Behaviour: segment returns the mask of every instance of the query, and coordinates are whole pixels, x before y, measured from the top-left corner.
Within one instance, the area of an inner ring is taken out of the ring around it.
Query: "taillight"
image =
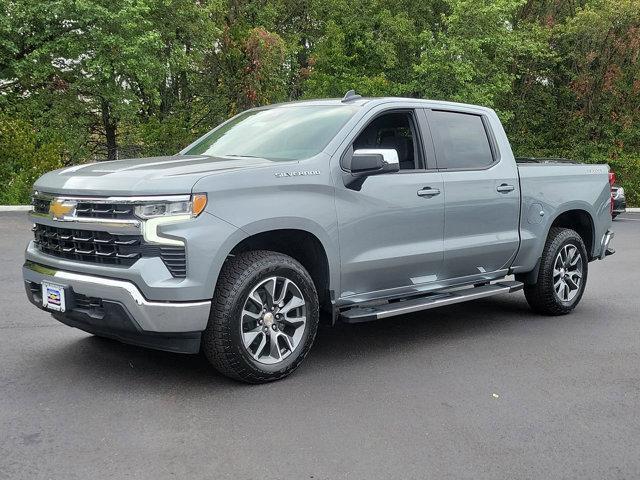
[[[614,171],[610,170],[608,174],[609,178],[610,190],[610,214],[613,215],[614,206],[613,191],[613,187],[616,181],[616,176]]]
[[[615,183],[616,179],[615,171],[609,170],[608,176],[610,187],[610,214],[613,215],[614,206],[613,191],[613,187]]]

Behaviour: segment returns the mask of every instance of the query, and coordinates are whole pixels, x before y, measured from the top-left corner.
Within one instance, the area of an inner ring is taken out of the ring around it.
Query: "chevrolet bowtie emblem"
[[[66,216],[71,216],[74,214],[76,206],[76,202],[65,200],[53,199],[50,204],[49,213],[54,219],[61,220]]]

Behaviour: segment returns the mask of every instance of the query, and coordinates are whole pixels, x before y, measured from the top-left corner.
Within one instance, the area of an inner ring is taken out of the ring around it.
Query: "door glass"
[[[455,169],[471,169],[487,167],[493,163],[493,157],[486,131],[481,116],[447,111],[431,111],[431,127],[434,133],[437,152],[438,168]]]
[[[420,153],[419,144],[416,140],[417,138],[415,125],[412,113],[408,112],[393,112],[375,118],[359,135],[353,143],[353,150],[365,148],[383,148],[394,149],[397,151],[401,170],[412,170],[422,168],[422,159]]]

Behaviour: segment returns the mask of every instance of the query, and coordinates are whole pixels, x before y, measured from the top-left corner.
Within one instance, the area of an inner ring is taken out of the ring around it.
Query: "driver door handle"
[[[430,197],[435,196],[440,194],[440,189],[436,188],[426,187],[422,189],[417,191],[417,195],[423,197]]]
[[[502,184],[496,188],[497,191],[503,193],[507,193],[512,191],[516,188],[512,185],[504,184]]]

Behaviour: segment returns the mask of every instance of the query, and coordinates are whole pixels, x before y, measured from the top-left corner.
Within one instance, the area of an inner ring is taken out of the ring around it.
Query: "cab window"
[[[491,165],[494,160],[486,129],[482,117],[478,115],[447,111],[439,111],[433,110],[429,118],[434,138],[434,143],[437,154],[438,169],[474,169],[485,168]]]

